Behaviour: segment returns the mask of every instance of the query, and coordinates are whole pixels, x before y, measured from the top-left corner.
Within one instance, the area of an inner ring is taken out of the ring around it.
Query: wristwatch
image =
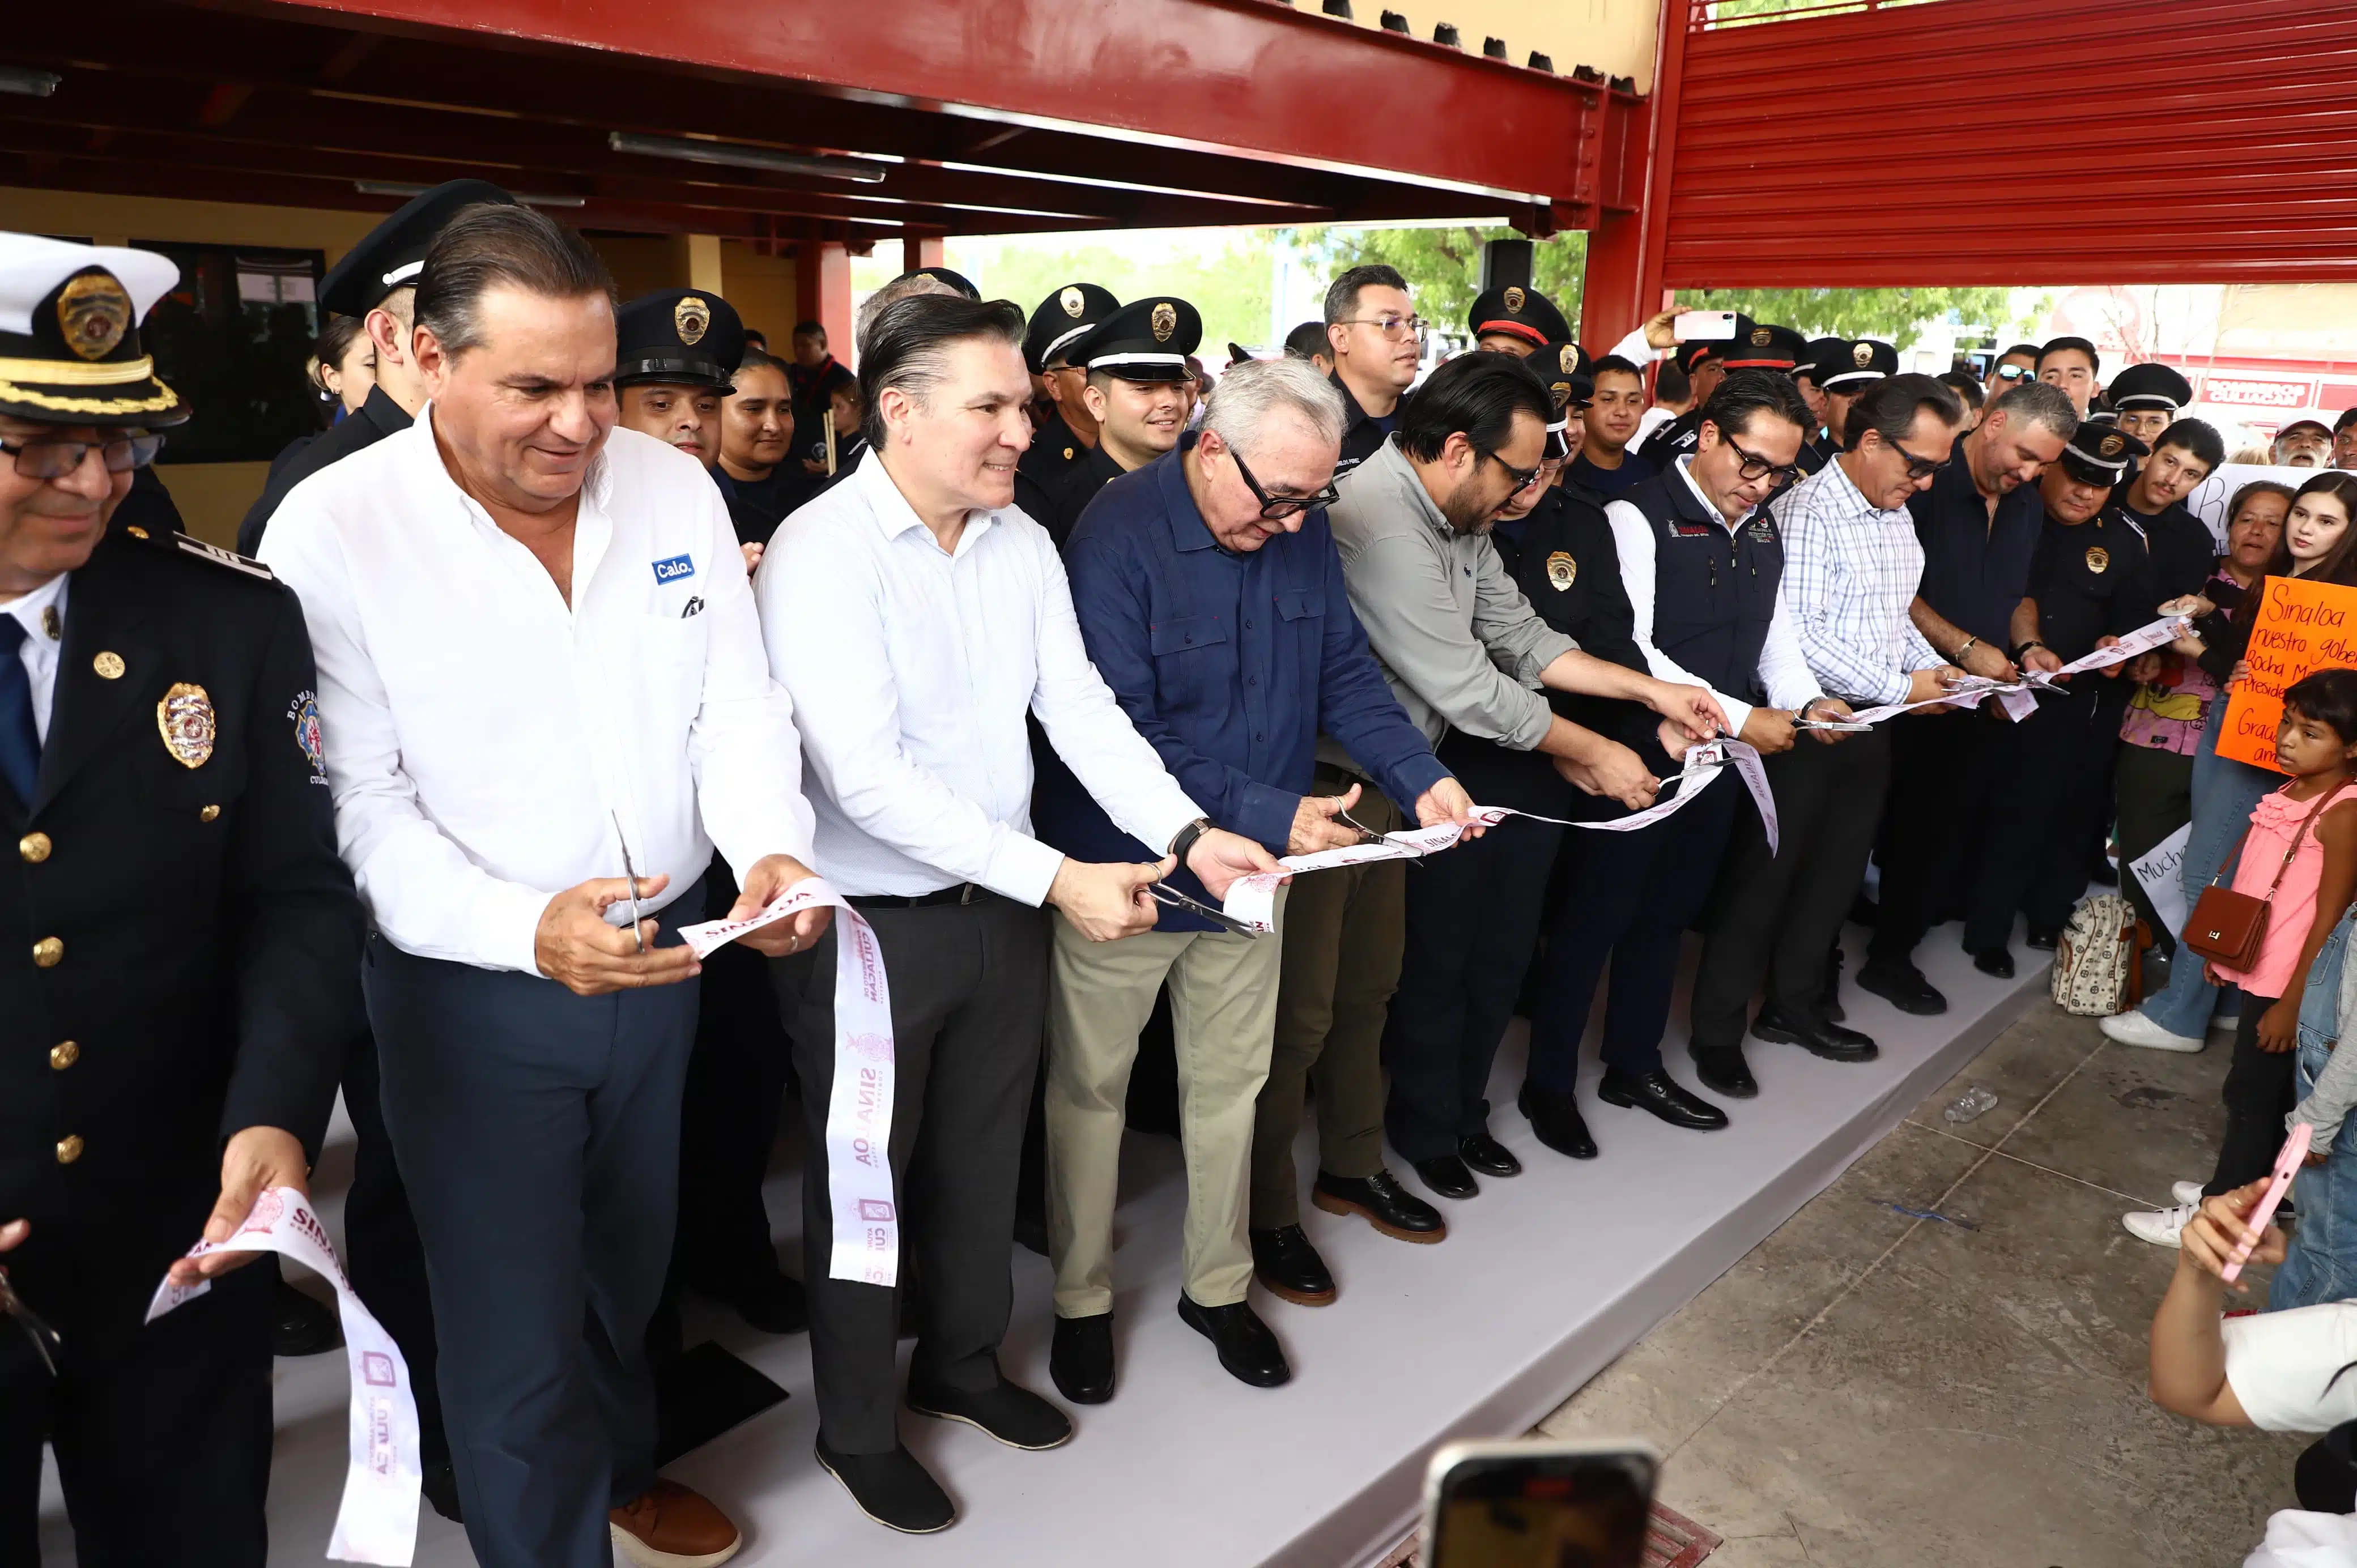
[[[1961,667],[1964,658],[1972,648],[1977,645],[1981,640],[1976,635],[1969,638],[1964,643],[1959,646],[1950,657],[1950,661]]]
[[[1207,818],[1199,818],[1185,825],[1171,842],[1168,853],[1176,859],[1181,868],[1186,865],[1188,857],[1197,842],[1206,833],[1215,829],[1216,824]]]
[[[2047,646],[2040,639],[2030,639],[2017,645],[2011,650],[2010,658],[2018,665],[2025,652],[2033,648],[2042,648]]]

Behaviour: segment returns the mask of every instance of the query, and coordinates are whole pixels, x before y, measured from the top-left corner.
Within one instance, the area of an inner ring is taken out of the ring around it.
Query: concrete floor
[[[2217,1145],[2226,1040],[2190,1058],[2121,1047],[2041,1000],[1969,1068],[1760,1247],[1551,1416],[1541,1430],[1558,1435],[1641,1435],[1667,1455],[1662,1500],[1727,1540],[1707,1568],[1884,1568],[1911,1563],[1954,1568],[2206,1568],[2240,1563],[2273,1508],[2291,1506],[2291,1464],[2309,1438],[2203,1429],[2157,1410],[2146,1400],[2147,1328],[2176,1261],[2120,1228],[2125,1209],[2165,1205],[2172,1180],[2207,1177]],[[1942,1106],[1976,1081],[2000,1095],[1999,1106],[1961,1128],[1942,1120]],[[1898,1214],[1890,1204],[1969,1220],[1975,1229]]]

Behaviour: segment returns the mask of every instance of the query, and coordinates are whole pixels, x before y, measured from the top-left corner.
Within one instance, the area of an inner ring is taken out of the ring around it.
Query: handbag
[[[2249,825],[2202,891],[2187,920],[2181,940],[2196,955],[2226,968],[2248,972],[2257,961],[2266,932],[2271,901],[2304,839],[2318,816],[2349,783],[2345,782],[2318,800],[2305,818],[2286,852],[2266,895],[2255,897],[2218,884],[2248,841]]]

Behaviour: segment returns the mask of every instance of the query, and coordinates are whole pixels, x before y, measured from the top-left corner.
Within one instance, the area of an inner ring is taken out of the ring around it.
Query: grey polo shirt
[[[1328,512],[1350,598],[1388,683],[1411,719],[1436,746],[1450,727],[1523,751],[1534,749],[1549,730],[1553,712],[1538,688],[1540,671],[1578,644],[1542,620],[1504,569],[1486,533],[1459,534],[1451,528],[1394,441],[1390,441],[1338,482],[1339,499]],[[1330,737],[1320,737],[1319,758],[1363,772]]]

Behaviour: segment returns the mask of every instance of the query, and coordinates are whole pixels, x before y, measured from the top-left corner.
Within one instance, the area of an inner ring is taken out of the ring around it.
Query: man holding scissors
[[[729,918],[749,916],[806,876],[811,832],[789,700],[770,680],[749,588],[724,500],[694,457],[617,424],[611,282],[586,242],[530,208],[475,206],[456,215],[432,244],[414,305],[414,353],[431,398],[413,425],[296,486],[273,521],[264,551],[301,599],[319,671],[324,760],[341,848],[375,925],[361,972],[381,1060],[384,1117],[419,1224],[440,1340],[439,1380],[469,1543],[483,1568],[609,1568],[615,1544],[640,1564],[720,1563],[740,1539],[718,1508],[654,1474],[655,1397],[643,1344],[673,1248],[683,1087],[696,1016],[695,959],[670,933],[705,913],[700,878],[718,843],[744,889]],[[744,939],[773,955],[808,948],[826,921],[817,908]]]
[[[1325,517],[1345,415],[1340,394],[1305,361],[1284,360],[1234,366],[1214,388],[1200,432],[1184,435],[1176,452],[1108,484],[1086,510],[1067,547],[1075,608],[1089,655],[1131,721],[1212,819],[1279,854],[1303,854],[1361,841],[1347,815],[1358,794],[1310,795],[1318,734],[1331,733],[1423,822],[1465,821],[1471,803],[1391,693],[1351,609]],[[1113,1225],[1126,1089],[1140,1031],[1166,979],[1172,995],[1188,1188],[1180,1318],[1211,1339],[1225,1369],[1250,1386],[1274,1387],[1290,1377],[1283,1349],[1244,1298],[1254,1270],[1245,1227],[1255,1102],[1269,1067],[1282,942],[1178,909],[1164,909],[1154,931],[1116,943],[1092,943],[1067,919],[1055,920],[1049,1016],[1049,1230],[1057,1274],[1051,1374],[1067,1399],[1094,1404],[1113,1395]],[[1150,854],[1062,771],[1043,772],[1035,810],[1043,839],[1082,859],[1140,860]]]

